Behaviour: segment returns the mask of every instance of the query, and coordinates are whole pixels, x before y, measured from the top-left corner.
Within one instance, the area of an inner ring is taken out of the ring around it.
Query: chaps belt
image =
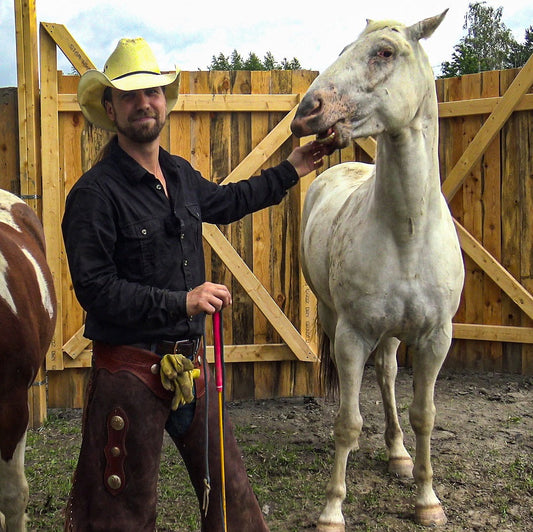
[[[162,356],[166,354],[181,354],[192,360],[197,353],[200,346],[200,338],[192,339],[173,341],[169,341],[165,340],[152,343],[148,342],[130,344],[134,347],[148,350],[156,353]]]

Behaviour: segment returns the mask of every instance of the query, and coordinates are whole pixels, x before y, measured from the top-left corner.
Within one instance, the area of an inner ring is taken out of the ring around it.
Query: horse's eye
[[[377,55],[382,58],[387,59],[392,57],[393,56],[393,52],[391,50],[387,49],[383,49],[379,51]]]

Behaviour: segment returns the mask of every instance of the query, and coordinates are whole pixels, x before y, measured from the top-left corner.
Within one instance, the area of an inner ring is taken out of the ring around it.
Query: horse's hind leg
[[[29,491],[28,486],[24,472],[24,461],[26,437],[26,432],[16,446],[12,459],[6,461],[0,458],[0,511],[4,514],[5,520],[6,532],[26,532],[26,517],[25,512],[29,496]]]
[[[386,338],[379,345],[375,354],[375,364],[377,379],[382,395],[385,417],[385,441],[388,451],[388,468],[389,472],[403,478],[412,478],[413,462],[404,445],[402,431],[399,422],[395,394],[395,382],[397,374],[397,364],[396,353],[400,342],[395,338]]]
[[[326,489],[326,505],[319,518],[317,528],[318,532],[344,532],[345,528],[342,510],[342,504],[346,496],[346,484],[345,479],[347,461],[350,451],[359,449],[359,436],[361,432],[363,421],[359,407],[359,395],[365,362],[370,352],[370,348],[364,348],[362,343],[349,328],[338,324],[335,336],[335,357],[339,379],[340,405],[334,424],[335,454],[332,474]]]

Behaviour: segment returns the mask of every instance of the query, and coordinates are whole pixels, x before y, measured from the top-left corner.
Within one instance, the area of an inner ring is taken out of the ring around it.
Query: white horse
[[[430,459],[430,439],[435,417],[434,386],[452,339],[452,318],[458,308],[464,277],[463,263],[457,236],[449,210],[440,190],[438,155],[438,112],[433,73],[419,40],[430,36],[445,17],[446,12],[408,27],[393,21],[368,21],[365,29],[356,41],[346,47],[337,60],[314,81],[301,103],[291,127],[296,136],[316,134],[333,148],[346,146],[353,138],[377,136],[376,164],[350,163],[337,165],[324,172],[312,183],[305,201],[302,225],[301,258],[306,280],[318,299],[319,320],[330,342],[331,354],[339,376],[340,404],[334,428],[336,453],[332,476],[328,484],[326,505],[319,519],[319,531],[341,531],[345,530],[342,504],[346,494],[345,476],[348,453],[357,449],[363,422],[359,407],[359,394],[365,363],[373,351],[384,405],[386,422],[385,439],[389,456],[389,471],[402,476],[414,476],[416,484],[415,519],[422,525],[438,525],[446,523],[446,517],[432,486],[432,469]],[[414,396],[409,411],[410,422],[416,436],[415,466],[405,448],[396,410],[394,384],[397,371],[396,352],[400,341],[406,342],[413,354]]]

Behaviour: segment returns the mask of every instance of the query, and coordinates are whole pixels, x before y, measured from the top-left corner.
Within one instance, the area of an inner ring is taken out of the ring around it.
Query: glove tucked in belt
[[[160,375],[162,384],[165,389],[174,392],[171,406],[172,410],[176,410],[180,406],[192,402],[194,398],[193,388],[194,379],[200,377],[200,370],[196,368],[191,360],[180,354],[167,354],[162,357],[160,365]]]

